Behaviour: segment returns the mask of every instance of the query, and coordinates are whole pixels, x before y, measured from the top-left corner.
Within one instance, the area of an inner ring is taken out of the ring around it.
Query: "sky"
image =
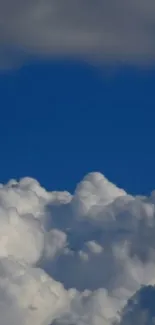
[[[0,189],[0,324],[7,325],[154,325],[155,269],[155,152],[154,148],[155,130],[155,98],[154,94],[155,76],[155,4],[154,0],[60,0],[0,0]]]
[[[154,88],[155,78],[155,69],[134,67],[122,64],[109,67],[72,60],[56,60],[51,61],[35,60],[25,64],[20,68],[0,72],[0,95],[1,105],[0,136],[1,158],[0,181],[5,183],[11,178],[20,178],[24,176],[30,176],[36,178],[44,186],[49,189],[65,190],[73,191],[77,182],[87,173],[93,171],[100,171],[113,182],[133,194],[147,194],[154,189],[155,179],[154,171],[155,161],[154,143],[155,133],[154,124],[155,114],[154,110],[155,104]]]

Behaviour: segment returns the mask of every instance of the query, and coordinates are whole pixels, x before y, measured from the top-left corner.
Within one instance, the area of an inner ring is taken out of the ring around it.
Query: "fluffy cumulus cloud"
[[[6,55],[6,50],[11,49],[11,59],[15,60],[16,55],[18,51],[26,52],[30,54],[57,55],[81,55],[91,59],[95,58],[112,61],[123,60],[131,62],[145,62],[154,61],[155,55],[155,44],[154,40],[155,32],[155,4],[154,0],[117,0],[119,1],[111,0],[42,0],[0,0],[0,36],[1,50],[0,55],[2,64],[6,65],[8,58]]]
[[[154,287],[155,283],[155,196],[153,191],[149,197],[130,195],[110,182],[101,173],[89,173],[77,186],[73,195],[67,192],[47,192],[36,180],[29,178],[24,178],[18,181],[12,179],[6,185],[0,184],[0,324],[7,325],[109,325],[131,325],[135,323],[143,325],[155,325],[154,301],[155,291]]]

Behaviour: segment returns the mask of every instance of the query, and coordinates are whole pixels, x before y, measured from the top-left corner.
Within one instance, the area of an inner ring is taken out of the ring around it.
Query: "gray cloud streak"
[[[54,55],[78,55],[83,57],[99,59],[106,61],[127,61],[132,63],[147,62],[154,61],[155,55],[155,4],[154,0],[117,0],[119,1],[111,0],[48,0],[0,0],[0,37],[1,47],[5,45],[17,48],[30,54],[45,55],[49,56]]]

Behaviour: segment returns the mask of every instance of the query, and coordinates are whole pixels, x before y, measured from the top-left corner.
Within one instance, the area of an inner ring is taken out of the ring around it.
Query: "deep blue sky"
[[[87,173],[91,171],[100,171],[112,181],[132,193],[147,193],[155,188],[155,97],[155,70],[145,70],[128,67],[120,67],[108,69],[77,62],[58,62],[54,61],[50,63],[39,62],[26,65],[21,69],[8,72],[0,72],[0,104],[1,108],[0,129],[0,182],[5,182],[11,178],[19,178],[25,176],[35,177],[48,189],[66,190],[73,191],[77,182]]]

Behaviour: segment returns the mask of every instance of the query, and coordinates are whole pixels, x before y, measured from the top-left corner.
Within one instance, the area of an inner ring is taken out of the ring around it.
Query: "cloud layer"
[[[76,55],[92,59],[98,59],[108,61],[126,61],[131,63],[152,62],[155,58],[155,43],[154,39],[155,33],[155,4],[154,0],[124,0],[108,0],[110,1],[102,0],[43,0],[0,0],[0,36],[1,48],[11,48],[31,54],[47,55]],[[5,63],[6,57],[2,49],[1,57]]]
[[[67,192],[47,192],[36,180],[29,178],[24,178],[19,181],[11,180],[6,185],[0,184],[0,324],[7,325],[107,325],[132,325],[134,319],[141,322],[136,324],[147,325],[148,320],[154,321],[154,315],[150,314],[152,309],[146,311],[146,306],[141,303],[145,291],[148,297],[154,297],[155,273],[155,195],[153,191],[149,197],[128,195],[124,190],[120,189],[109,181],[101,173],[90,173],[78,184],[73,195]],[[145,288],[141,292],[141,285]],[[134,303],[136,298],[138,305]]]

